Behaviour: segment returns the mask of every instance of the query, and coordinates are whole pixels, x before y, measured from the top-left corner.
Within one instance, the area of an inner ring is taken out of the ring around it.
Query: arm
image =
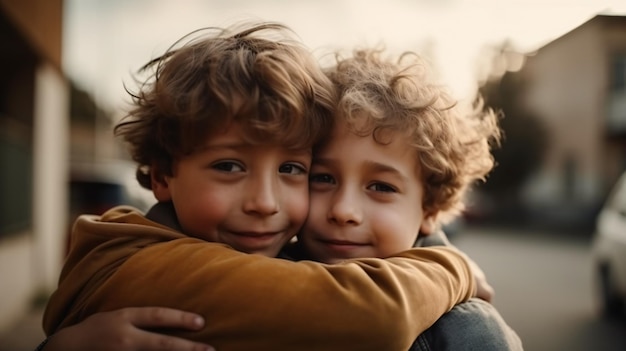
[[[207,345],[145,330],[149,328],[177,328],[189,330],[198,330],[204,326],[204,320],[198,315],[166,308],[150,307],[142,308],[127,308],[110,312],[104,312],[92,315],[82,322],[73,326],[61,330],[47,339],[35,351],[80,351],[84,350],[103,351],[209,351],[215,350]]]
[[[219,321],[195,334],[176,334],[207,342],[219,349],[239,350],[262,349],[288,349],[297,345],[300,350],[312,349],[337,350],[354,349],[354,340],[362,340],[367,349],[406,350],[416,336],[426,329],[454,305],[468,298],[473,290],[471,276],[463,258],[451,248],[415,249],[385,260],[368,259],[332,266],[309,262],[294,262],[244,254],[213,244],[184,239],[179,241],[155,245],[132,256],[97,292],[86,307],[87,313],[130,306],[159,305],[197,312],[209,320]]]
[[[466,261],[457,249],[444,247],[413,249],[386,259],[361,259],[338,265],[325,265],[308,261],[296,262],[240,253],[224,245],[187,237],[166,227],[159,226],[132,212],[115,212],[107,222],[88,216],[76,222],[71,251],[62,272],[59,287],[51,297],[44,316],[44,327],[49,334],[76,323],[97,312],[135,306],[162,306],[197,312],[207,319],[209,326],[196,333],[174,332],[178,336],[208,343],[218,349],[238,350],[267,349],[329,350],[364,349],[406,350],[414,339],[454,305],[469,298],[474,290],[474,281]]]
[[[476,284],[476,297],[480,298],[488,302],[492,301],[495,295],[495,291],[491,285],[487,281],[486,275],[476,262],[467,255],[460,251],[470,266],[473,273]],[[421,247],[446,246],[457,248],[453,246],[445,234],[441,229],[435,233],[426,235],[420,234],[416,242],[415,247]]]

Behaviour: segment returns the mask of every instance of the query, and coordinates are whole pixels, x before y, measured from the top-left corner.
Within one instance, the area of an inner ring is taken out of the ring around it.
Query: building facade
[[[539,117],[549,136],[547,152],[543,166],[527,183],[523,192],[525,203],[535,216],[550,218],[554,221],[568,222],[573,225],[589,226],[593,222],[595,213],[612,185],[626,168],[626,17],[618,16],[598,15],[528,56],[525,66],[521,72],[527,85],[523,103]]]
[[[5,328],[27,309],[34,298],[39,294],[44,296],[56,286],[62,260],[63,249],[60,235],[65,235],[67,214],[68,112],[69,93],[68,82],[62,71],[62,32],[63,0],[0,0],[0,167],[0,281],[0,329]]]

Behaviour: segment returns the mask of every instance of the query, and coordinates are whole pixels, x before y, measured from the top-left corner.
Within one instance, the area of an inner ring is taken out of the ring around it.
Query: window
[[[612,69],[611,90],[617,92],[626,91],[626,56],[616,56],[613,61]]]
[[[614,56],[610,80],[611,86],[608,95],[607,107],[606,126],[608,135],[613,136],[626,136],[626,53]]]
[[[0,115],[0,125],[2,129],[0,133],[0,166],[2,170],[0,174],[0,218],[0,236],[23,231],[30,228],[32,220],[32,149],[29,131],[24,125],[18,128],[15,124],[2,123],[8,121]]]

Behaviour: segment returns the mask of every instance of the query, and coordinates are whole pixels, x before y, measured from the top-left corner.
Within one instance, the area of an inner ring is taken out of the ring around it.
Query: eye
[[[377,182],[368,186],[368,189],[371,190],[378,192],[389,193],[396,193],[397,189],[394,187],[390,185],[383,183]]]
[[[244,170],[243,166],[235,162],[229,161],[221,161],[223,162],[218,162],[211,165],[211,169],[212,168],[219,171],[226,172],[243,172]]]
[[[285,163],[287,164],[282,164],[279,168],[279,173],[286,173],[292,175],[300,175],[305,174],[307,173],[307,169],[303,166],[299,164],[291,163]]]
[[[317,173],[319,174],[312,174],[309,179],[311,183],[326,183],[333,184],[335,183],[335,179],[329,174],[321,173]]]

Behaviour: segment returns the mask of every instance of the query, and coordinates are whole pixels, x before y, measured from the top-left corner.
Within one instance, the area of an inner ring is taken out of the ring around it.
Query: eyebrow
[[[194,152],[197,153],[204,153],[219,150],[226,150],[224,149],[235,150],[251,146],[246,144],[239,141],[234,141],[232,142],[222,142],[215,144],[203,144],[196,148]]]
[[[407,179],[405,175],[404,175],[399,171],[395,168],[389,165],[380,163],[379,162],[369,161],[365,161],[365,163],[366,167],[376,173],[388,173],[399,178],[403,181],[407,181]]]
[[[226,148],[233,149],[248,147],[252,146],[252,144],[244,142],[240,140],[236,140],[238,141],[228,141],[216,143],[210,143],[204,144],[198,149],[201,150],[206,150],[219,148],[222,149]]]
[[[396,168],[386,164],[381,163],[368,160],[364,162],[365,166],[369,172],[376,173],[387,173],[399,178],[404,182],[408,181],[407,177],[400,172]],[[313,164],[318,164],[326,166],[332,166],[341,162],[333,159],[325,158],[313,158]]]
[[[202,145],[198,149],[199,152],[204,152],[212,150],[227,149],[235,150],[240,149],[248,148],[258,146],[258,145],[240,140],[234,140],[230,141],[226,141],[217,143],[210,143]],[[295,153],[312,154],[312,148],[308,147],[302,148],[292,148],[277,146],[282,149],[287,153]]]

